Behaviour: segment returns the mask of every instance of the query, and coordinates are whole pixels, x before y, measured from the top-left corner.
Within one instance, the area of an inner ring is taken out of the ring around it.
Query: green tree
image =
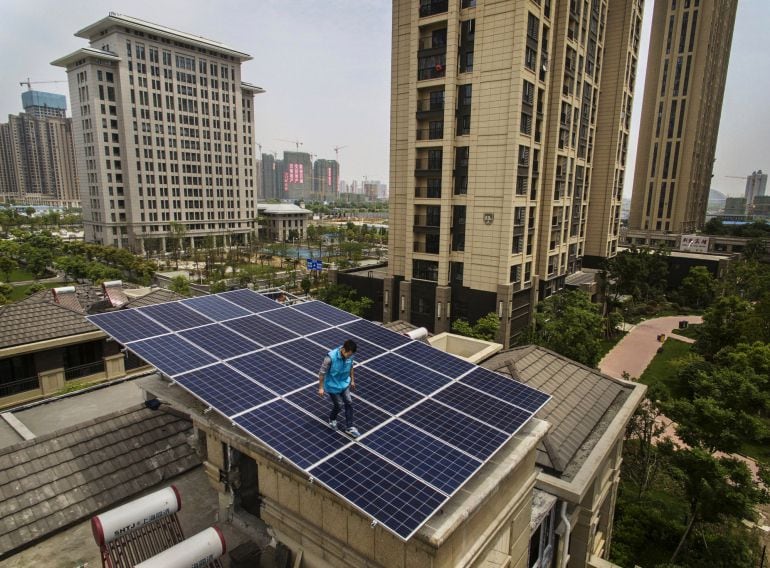
[[[356,291],[345,285],[338,284],[324,287],[319,290],[318,296],[320,300],[337,307],[352,314],[364,317],[366,313],[373,305],[373,300],[367,297],[359,297]]]
[[[175,263],[175,268],[178,269],[179,263],[180,253],[183,247],[184,240],[187,230],[183,224],[173,221],[170,225],[170,231],[168,237],[171,241],[173,256]]]
[[[227,290],[227,286],[226,281],[220,280],[215,282],[210,285],[209,290],[211,294],[215,294],[223,292]]]
[[[534,330],[529,338],[533,342],[548,348],[564,356],[589,366],[593,367],[598,363],[605,323],[599,313],[599,306],[592,303],[588,294],[581,291],[565,291],[549,297],[536,306]]]
[[[696,266],[691,268],[688,274],[682,281],[679,291],[682,304],[698,309],[708,306],[714,301],[717,293],[718,283],[711,273],[706,267],[700,266]]]
[[[0,256],[0,273],[2,273],[4,277],[4,282],[10,282],[13,271],[18,268],[18,262],[12,258],[5,256]]]
[[[480,318],[472,325],[468,321],[463,318],[459,318],[452,323],[452,331],[458,334],[465,336],[488,341],[495,341],[499,332],[500,324],[500,320],[496,313],[491,312]]]
[[[169,290],[174,292],[183,296],[190,296],[191,294],[190,281],[185,277],[181,275],[173,277],[169,285]]]
[[[668,267],[667,259],[669,252],[663,249],[638,248],[634,247],[620,253],[608,261],[606,267],[608,280],[614,284],[614,293],[619,294],[630,295],[637,301],[646,301],[657,298],[663,295],[667,287]]]
[[[304,294],[308,295],[310,292],[312,285],[310,278],[308,276],[304,276],[300,282],[300,286]]]
[[[736,296],[727,296],[718,299],[703,315],[703,324],[699,327],[698,338],[695,344],[696,350],[708,359],[713,356],[724,347],[733,346],[748,339],[745,335],[747,323],[752,315],[753,309],[750,303]]]

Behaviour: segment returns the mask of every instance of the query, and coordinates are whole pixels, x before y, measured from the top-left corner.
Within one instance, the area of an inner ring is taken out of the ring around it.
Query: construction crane
[[[299,147],[303,145],[303,142],[302,142],[298,140],[277,139],[276,140],[290,143],[295,144],[297,153],[299,151]]]
[[[21,86],[27,85],[28,90],[32,90],[32,84],[39,84],[62,83],[67,83],[67,81],[58,80],[50,81],[31,81],[29,76],[26,81],[22,81],[18,84]]]
[[[339,151],[347,147],[347,145],[342,145],[344,146],[335,146],[333,149],[335,153],[335,158],[339,165]]]

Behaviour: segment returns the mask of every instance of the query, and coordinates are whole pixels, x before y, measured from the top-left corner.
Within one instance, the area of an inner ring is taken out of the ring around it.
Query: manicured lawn
[[[687,328],[683,329],[676,328],[671,331],[671,333],[686,337],[693,339],[697,339],[698,335],[698,330],[701,324],[690,324]]]
[[[23,268],[18,268],[12,272],[10,278],[10,282],[17,282],[22,281],[33,280],[35,277],[33,273]]]
[[[692,345],[673,339],[667,339],[662,346],[662,352],[657,354],[646,369],[638,381],[649,386],[660,384],[664,385],[674,397],[680,396],[680,386],[677,381],[676,375],[677,369],[675,362],[688,356],[692,351]]]
[[[28,284],[30,285],[15,286],[9,298],[9,303],[15,302],[23,299],[27,296],[26,291],[34,284]],[[68,285],[64,283],[42,283],[48,289],[56,287]]]
[[[599,356],[599,361],[628,333],[624,331],[622,332],[617,332],[617,334],[614,338],[610,339],[601,339],[601,346]]]

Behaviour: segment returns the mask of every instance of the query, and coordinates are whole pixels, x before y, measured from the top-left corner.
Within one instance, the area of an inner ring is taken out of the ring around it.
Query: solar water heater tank
[[[217,527],[210,527],[151,558],[137,564],[135,568],[192,568],[205,566],[224,555],[226,551],[226,545],[223,533]]]
[[[92,531],[97,545],[102,546],[123,535],[168,515],[174,514],[181,509],[181,498],[177,489],[173,485],[106,512],[91,519]]]

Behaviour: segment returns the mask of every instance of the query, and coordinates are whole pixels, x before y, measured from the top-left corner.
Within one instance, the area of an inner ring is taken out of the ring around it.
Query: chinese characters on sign
[[[708,252],[709,242],[709,237],[694,235],[682,235],[680,243],[680,251],[700,253],[704,253]]]

